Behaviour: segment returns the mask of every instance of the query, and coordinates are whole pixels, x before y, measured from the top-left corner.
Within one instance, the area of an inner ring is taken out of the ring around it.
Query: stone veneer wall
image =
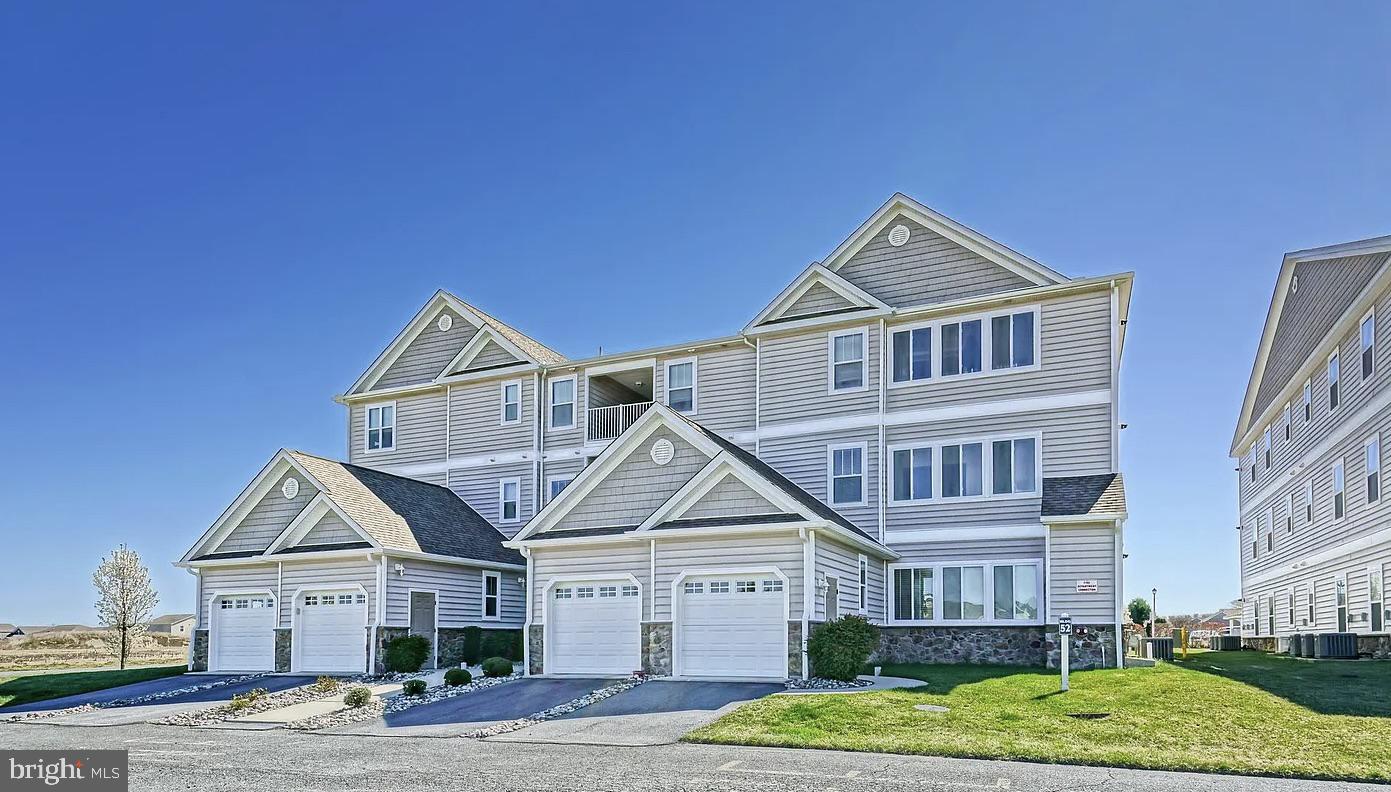
[[[384,659],[386,644],[390,641],[409,634],[409,628],[403,627],[379,626],[377,630],[377,648],[373,673],[385,673]]]
[[[1117,645],[1115,628],[1110,626],[1082,625],[1074,625],[1074,630],[1069,651],[1069,670],[1083,670],[1103,668],[1113,668],[1117,666]],[[1058,627],[1054,625],[1049,627],[1046,635],[1047,645],[1047,667],[1051,669],[1059,668],[1061,661],[1061,645],[1056,631]]]
[[[276,672],[287,672],[291,670],[292,648],[292,630],[287,628],[276,628],[275,632],[274,655],[274,667]]]
[[[530,626],[527,638],[528,642],[528,674],[536,675],[544,673],[544,625],[536,624]]]
[[[882,665],[892,663],[925,663],[929,664],[966,663],[1037,666],[1043,666],[1047,663],[1048,643],[1045,627],[1004,627],[984,626],[962,627],[922,626],[918,627],[882,627],[880,646],[871,657],[871,664]]]
[[[1391,659],[1391,635],[1385,634],[1358,635],[1358,656],[1366,656],[1380,660]]]
[[[441,668],[457,666],[463,663],[465,628],[438,628],[437,633],[438,644],[437,665]],[[510,637],[508,655],[514,654],[520,644],[521,629],[481,629],[480,648],[488,643],[490,634],[503,633]],[[508,658],[520,661],[522,656]],[[479,657],[480,661],[487,658]]]
[[[191,671],[208,671],[209,633],[207,629],[196,629],[192,637],[193,645],[192,662]]]
[[[789,678],[801,678],[803,671],[804,648],[802,644],[801,621],[788,621],[788,665],[787,672]]]
[[[673,631],[672,622],[652,622],[641,625],[641,655],[642,671],[653,676],[670,676],[673,672],[672,657]]]
[[[1242,637],[1242,648],[1267,652],[1275,652],[1277,649],[1277,638],[1272,636],[1267,636],[1263,637]]]

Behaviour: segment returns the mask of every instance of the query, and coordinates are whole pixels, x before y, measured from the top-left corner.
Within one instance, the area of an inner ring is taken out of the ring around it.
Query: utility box
[[[1157,660],[1172,662],[1174,657],[1174,638],[1148,638],[1144,640],[1148,646],[1150,658]]]
[[[1293,657],[1298,657],[1302,656],[1303,650],[1303,642],[1301,634],[1294,634],[1288,638],[1288,654]]]
[[[1357,635],[1353,633],[1318,633],[1315,654],[1317,658],[1332,659],[1355,659],[1357,655]]]
[[[1316,635],[1312,633],[1301,634],[1301,657],[1311,658],[1315,657],[1316,641]]]

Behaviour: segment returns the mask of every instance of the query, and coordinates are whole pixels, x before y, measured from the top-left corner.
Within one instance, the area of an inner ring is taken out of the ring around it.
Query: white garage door
[[[612,581],[559,584],[551,589],[548,615],[547,662],[546,673],[625,675],[640,669],[640,636],[641,600],[638,587],[627,581]]]
[[[229,595],[218,598],[213,604],[213,633],[211,647],[210,669],[216,671],[274,671],[274,634],[276,610],[273,599],[267,596],[247,595]]]
[[[366,668],[366,624],[367,600],[363,593],[351,591],[319,591],[300,594],[298,605],[299,610],[294,639],[298,661],[296,671],[336,673],[362,673]]]
[[[736,575],[688,577],[681,586],[676,628],[676,673],[681,676],[704,677],[750,677],[787,678],[787,630],[784,583],[779,578],[763,574]]]

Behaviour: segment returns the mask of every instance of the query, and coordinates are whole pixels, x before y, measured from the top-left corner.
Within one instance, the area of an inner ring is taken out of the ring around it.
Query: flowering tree
[[[124,669],[133,648],[145,631],[146,625],[159,599],[151,584],[148,569],[142,564],[138,554],[122,545],[103,560],[93,575],[93,583],[98,593],[96,609],[99,622],[109,629],[102,636],[108,647],[118,658],[120,668]]]

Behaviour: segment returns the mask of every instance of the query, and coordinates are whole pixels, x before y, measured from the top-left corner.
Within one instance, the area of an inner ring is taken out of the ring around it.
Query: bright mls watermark
[[[26,750],[22,751],[0,751],[0,792],[24,792],[42,789],[79,789],[91,792],[125,792],[128,788],[129,753],[123,750],[65,751]]]

